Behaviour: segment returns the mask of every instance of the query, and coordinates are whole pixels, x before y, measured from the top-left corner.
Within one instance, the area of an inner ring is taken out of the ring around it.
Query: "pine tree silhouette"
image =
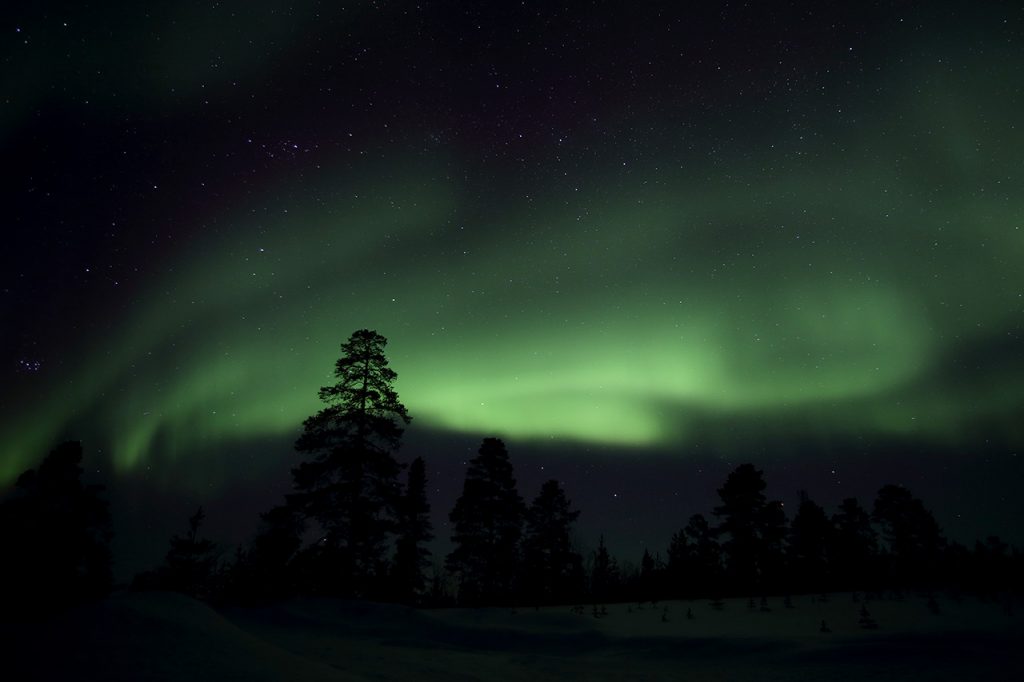
[[[684,593],[702,596],[708,596],[720,589],[722,581],[722,567],[721,548],[715,538],[716,533],[702,514],[694,514],[688,521],[684,532],[689,541],[690,553],[690,582]]]
[[[789,541],[789,557],[792,585],[801,592],[818,591],[831,583],[829,552],[832,545],[833,528],[823,508],[813,502],[804,491],[800,491],[800,504],[790,526]]]
[[[871,616],[866,607],[866,605],[861,607],[858,623],[862,629],[874,630],[879,628],[877,621]]]
[[[785,528],[785,517],[780,503],[767,501],[763,492],[766,487],[762,472],[750,464],[743,464],[730,473],[724,485],[717,491],[723,503],[714,509],[714,515],[722,520],[715,533],[727,538],[721,545],[726,557],[726,567],[734,589],[750,592],[771,582],[781,570],[781,554]]]
[[[543,484],[539,494],[533,501],[526,515],[526,533],[523,542],[524,570],[528,594],[532,600],[542,603],[570,602],[580,596],[583,584],[582,557],[572,549],[571,539],[572,525],[581,513],[577,510],[572,510],[564,491],[556,480],[549,480]]]
[[[646,547],[641,558],[639,572],[637,576],[637,598],[641,601],[646,601],[653,600],[657,595],[658,587],[658,567],[654,555],[653,557]]]
[[[890,577],[896,585],[901,587],[930,585],[937,576],[936,571],[938,560],[945,543],[940,529],[931,512],[904,487],[886,484],[879,492],[876,498],[872,515],[873,520],[881,526],[883,536],[889,549],[890,567]]]
[[[846,498],[842,502],[837,513],[832,516],[833,531],[829,550],[834,578],[838,587],[842,589],[878,587],[874,583],[878,550],[877,535],[871,524],[871,517],[854,498]]]
[[[431,563],[431,551],[425,546],[434,538],[429,514],[430,508],[426,495],[426,483],[425,464],[422,458],[418,457],[410,464],[406,487],[398,508],[399,530],[393,566],[393,577],[398,598],[407,601],[416,601],[421,598],[426,586],[426,572]]]
[[[694,564],[692,557],[694,551],[690,545],[685,531],[681,530],[674,533],[671,537],[667,553],[666,578],[666,595],[672,598],[680,598],[693,593],[694,586],[688,582],[693,572]]]
[[[384,574],[388,538],[395,530],[395,514],[400,490],[397,478],[400,468],[392,453],[400,447],[403,430],[410,418],[392,386],[398,375],[390,368],[383,351],[388,341],[375,331],[357,330],[341,347],[342,355],[335,364],[335,384],[320,388],[319,397],[327,405],[304,422],[304,430],[295,445],[297,451],[313,457],[292,470],[296,492],[288,499],[319,524],[321,532],[319,541],[304,558],[313,571],[314,587],[326,592],[369,596]]]
[[[593,555],[590,579],[590,597],[596,601],[603,601],[612,599],[617,595],[621,582],[621,576],[617,562],[609,553],[604,542],[604,536],[600,535],[599,544]]]
[[[973,556],[969,555],[964,547],[962,563],[970,563],[972,568],[964,572],[968,573],[967,586],[971,589],[989,593],[1005,590],[1017,591],[1020,571],[1014,569],[1014,563],[1020,568],[1021,556],[1016,549],[1012,550],[1006,543],[996,536],[987,536],[984,541],[980,540],[976,541]]]
[[[247,550],[240,552],[229,572],[227,589],[229,598],[240,603],[257,603],[280,598],[297,593],[299,578],[294,562],[302,545],[302,538],[306,528],[305,520],[295,507],[288,505],[276,506],[262,514],[260,528]]]
[[[0,504],[0,598],[8,612],[18,613],[29,609],[39,613],[105,595],[111,587],[110,518],[107,502],[101,497],[103,486],[81,484],[82,443],[69,441],[60,444],[45,458],[37,469],[29,469],[19,476],[11,497]]]
[[[166,555],[163,573],[163,586],[168,589],[182,592],[200,598],[208,597],[213,587],[213,580],[217,562],[217,546],[211,541],[198,536],[205,514],[201,505],[189,520],[189,530],[184,536],[174,535],[170,541],[170,548]]]
[[[519,564],[519,546],[526,507],[517,491],[512,465],[503,442],[495,438],[485,438],[477,456],[470,461],[462,492],[449,516],[453,529],[452,541],[455,547],[446,560],[446,565],[458,581],[458,600],[464,604],[505,603],[513,598]]]

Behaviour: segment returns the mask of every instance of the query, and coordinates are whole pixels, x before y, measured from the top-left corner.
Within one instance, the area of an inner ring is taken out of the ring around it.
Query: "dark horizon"
[[[768,498],[783,500],[788,515],[795,511],[799,491],[805,491],[831,515],[843,498],[854,497],[868,508],[881,486],[892,483],[904,485],[934,513],[948,540],[973,548],[975,542],[993,534],[1017,549],[1024,547],[1021,526],[1014,520],[1024,515],[1024,499],[1014,495],[1021,465],[1015,456],[998,461],[999,447],[984,456],[992,469],[1003,473],[990,478],[963,463],[957,451],[910,450],[907,443],[892,442],[866,450],[863,443],[832,453],[828,471],[794,456],[791,449],[780,455],[729,459],[697,453],[675,460],[672,452],[647,453],[647,458],[625,457],[616,448],[522,443],[506,438],[521,493],[530,499],[545,479],[562,480],[570,499],[582,513],[576,524],[576,540],[587,557],[603,534],[610,552],[621,561],[637,566],[645,548],[664,557],[672,534],[681,528],[693,513],[708,514],[717,503],[716,490],[735,466],[746,461],[765,471]],[[147,471],[108,476],[112,468],[85,442],[84,481],[106,485],[113,519],[113,567],[116,580],[126,584],[139,572],[152,569],[163,560],[169,535],[180,531],[186,518],[201,504],[207,512],[204,535],[217,543],[224,559],[251,541],[258,525],[258,513],[278,504],[291,489],[290,469],[301,460],[292,448],[294,439],[259,443],[268,451],[280,454],[277,458],[252,456],[258,442],[241,444],[224,452],[218,465],[239,471],[235,484],[204,489],[202,482],[185,490],[168,488],[166,481],[175,477],[173,463],[155,464]],[[427,490],[436,538],[430,545],[437,560],[451,550],[447,515],[461,489],[466,461],[474,455],[481,440],[460,434],[447,434],[417,429],[413,421],[397,458],[406,464],[418,455],[427,459]],[[245,468],[254,461],[261,466]]]

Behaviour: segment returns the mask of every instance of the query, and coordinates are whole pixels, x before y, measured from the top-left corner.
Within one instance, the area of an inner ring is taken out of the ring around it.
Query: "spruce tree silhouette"
[[[320,388],[319,397],[327,406],[304,421],[304,430],[295,445],[297,451],[313,457],[292,470],[296,492],[288,500],[320,525],[320,539],[304,558],[311,571],[312,588],[326,593],[368,596],[385,575],[388,536],[395,531],[396,506],[400,492],[397,476],[400,468],[392,453],[400,447],[404,426],[411,420],[392,386],[398,375],[389,368],[384,352],[387,340],[376,331],[358,330],[341,346],[342,355],[335,364],[335,384]]]
[[[235,601],[243,603],[259,603],[288,596],[296,592],[298,578],[294,561],[302,544],[302,537],[306,528],[305,518],[294,508],[287,505],[274,507],[261,515],[261,524],[254,539],[231,568],[228,588],[230,597]]]
[[[760,588],[762,592],[778,590],[786,581],[787,568],[786,563],[787,539],[789,531],[787,524],[787,519],[782,501],[774,500],[766,503],[762,522],[761,533]]]
[[[645,548],[639,564],[639,569],[635,577],[634,597],[639,601],[653,601],[658,598],[661,589],[660,580],[660,561]]]
[[[556,480],[549,480],[543,484],[538,495],[533,501],[526,515],[527,526],[523,546],[525,590],[530,601],[546,604],[570,602],[579,597],[582,591],[583,581],[582,557],[572,549],[571,537],[572,525],[581,513],[577,510],[572,510],[564,491]]]
[[[974,569],[967,583],[972,590],[991,592],[1003,590],[1020,590],[1019,573],[1014,570],[1014,558],[1010,551],[1009,545],[996,536],[989,536],[983,541],[976,541],[973,555],[974,559]]]
[[[693,570],[693,550],[686,535],[685,530],[680,530],[672,534],[667,552],[666,579],[666,596],[675,599],[690,595],[694,589],[691,579]]]
[[[690,582],[686,593],[702,596],[709,596],[718,592],[722,586],[722,567],[721,548],[716,540],[716,533],[702,514],[694,514],[688,521],[684,532],[689,541],[691,568]]]
[[[616,559],[610,555],[606,547],[603,534],[600,536],[598,548],[593,552],[590,580],[590,595],[592,600],[596,602],[613,600],[617,597],[621,583],[621,574]]]
[[[833,532],[829,551],[835,584],[838,589],[876,589],[878,544],[877,534],[871,524],[871,517],[855,498],[846,498],[842,502],[837,513],[832,516]]]
[[[871,517],[880,526],[889,551],[889,576],[897,587],[926,586],[931,584],[937,576],[937,562],[946,543],[932,513],[924,507],[923,503],[902,486],[886,485],[878,492]]]
[[[425,546],[433,539],[432,526],[429,515],[430,509],[426,494],[426,483],[425,464],[422,458],[418,457],[410,464],[406,487],[398,507],[399,532],[392,569],[395,597],[406,602],[414,602],[422,598],[426,585],[426,572],[431,564],[431,551]]]
[[[833,528],[823,508],[812,501],[804,490],[799,492],[800,502],[790,527],[789,540],[789,554],[791,589],[800,592],[819,592],[832,584],[830,571],[829,552],[833,544],[832,540]]]
[[[519,561],[518,551],[525,511],[523,501],[517,491],[511,463],[503,441],[496,438],[485,438],[482,443],[478,456],[470,460],[462,492],[449,516],[453,528],[452,541],[456,548],[447,556],[446,565],[458,583],[458,599],[462,604],[507,603],[513,598]]]
[[[200,598],[207,598],[211,595],[217,562],[217,545],[209,540],[198,536],[205,514],[201,505],[189,520],[189,530],[184,536],[174,535],[170,541],[170,548],[165,557],[165,565],[162,572],[162,587]]]
[[[765,587],[765,582],[772,577],[784,530],[785,517],[778,502],[768,503],[763,493],[766,487],[762,472],[750,464],[743,464],[730,473],[724,485],[717,491],[723,503],[714,509],[714,515],[722,520],[715,532],[727,538],[721,545],[726,558],[726,567],[732,588],[744,593],[750,593]]]
[[[100,497],[104,486],[81,484],[82,447],[80,442],[70,441],[59,444],[36,469],[29,469],[19,476],[12,496],[0,505],[0,540],[3,544],[0,562],[0,593],[5,609],[12,613],[45,612],[104,595],[111,588],[110,519],[107,502]]]

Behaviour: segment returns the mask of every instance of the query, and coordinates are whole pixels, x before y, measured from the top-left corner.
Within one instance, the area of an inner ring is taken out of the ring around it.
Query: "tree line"
[[[303,594],[341,596],[418,604],[527,605],[862,590],[947,588],[968,591],[1019,591],[1023,556],[993,536],[969,548],[946,540],[932,513],[904,486],[884,485],[868,510],[851,497],[830,515],[804,492],[790,521],[780,500],[768,500],[763,472],[748,463],[735,468],[717,491],[721,503],[707,515],[695,514],[669,539],[665,552],[645,550],[635,567],[618,562],[601,540],[585,557],[573,540],[578,515],[559,480],[548,480],[528,506],[519,493],[510,456],[502,440],[486,437],[468,464],[462,492],[449,514],[453,551],[436,563],[428,546],[434,537],[426,491],[426,465],[420,456],[404,467],[396,457],[409,416],[393,387],[396,376],[385,355],[386,338],[371,330],[358,330],[343,345],[334,372],[336,382],[318,391],[324,407],[306,420],[294,449],[306,459],[292,470],[293,491],[262,515],[254,539],[225,560],[215,542],[202,536],[203,508],[189,518],[187,532],[172,537],[162,566],[135,577],[135,589],[173,589],[212,601],[252,604]],[[60,444],[38,467],[19,476],[13,493],[0,504],[0,537],[6,548],[1,584],[11,606],[44,610],[103,595],[110,589],[110,515],[100,487],[81,485],[81,444]]]

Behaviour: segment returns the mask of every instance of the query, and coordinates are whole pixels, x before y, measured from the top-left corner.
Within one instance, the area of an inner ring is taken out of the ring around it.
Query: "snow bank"
[[[298,658],[241,630],[205,604],[175,593],[129,593],[112,597],[100,603],[82,607],[44,624],[4,625],[1,634],[10,651],[5,653],[3,668],[13,670],[12,681],[30,680],[203,681],[339,680],[347,679],[321,663]]]
[[[14,680],[100,679],[111,680],[484,680],[758,680],[991,680],[1024,679],[1022,618],[1006,603],[939,597],[931,602],[921,595],[869,600],[850,594],[793,597],[788,606],[782,598],[726,600],[717,606],[706,600],[538,609],[457,609],[417,610],[399,606],[326,599],[295,599],[266,608],[215,610],[178,594],[123,594],[41,625],[1,626],[6,671],[13,660]]]

